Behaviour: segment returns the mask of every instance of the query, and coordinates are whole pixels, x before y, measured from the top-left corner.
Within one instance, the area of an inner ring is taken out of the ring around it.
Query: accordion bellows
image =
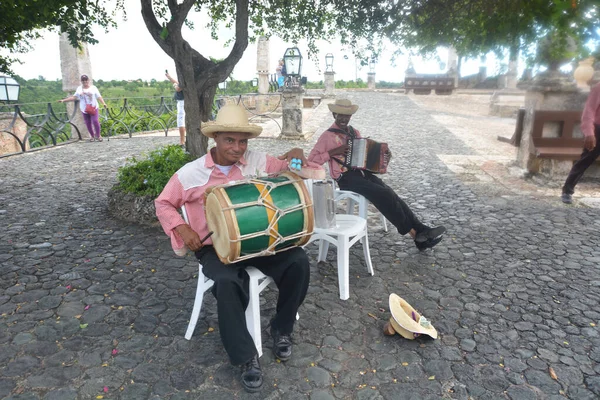
[[[345,163],[349,167],[366,170],[376,173],[386,173],[389,160],[389,151],[387,143],[381,143],[371,139],[365,138],[348,139],[349,150],[346,156]]]

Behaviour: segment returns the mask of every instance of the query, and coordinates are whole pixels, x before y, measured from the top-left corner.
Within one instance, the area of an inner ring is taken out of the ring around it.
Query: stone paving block
[[[361,106],[351,123],[365,134],[390,144],[395,155],[384,178],[426,223],[444,223],[449,233],[433,251],[419,252],[411,241],[392,228],[384,233],[373,207],[369,220],[371,252],[376,276],[366,275],[360,249],[352,250],[350,300],[340,301],[333,245],[325,262],[316,264],[316,244],[307,247],[311,264],[311,285],[294,334],[294,356],[286,364],[274,361],[267,327],[276,307],[277,289],[266,291],[261,297],[263,328],[265,386],[259,395],[246,395],[239,382],[239,369],[230,365],[220,342],[215,299],[208,293],[192,341],[183,339],[195,295],[197,264],[193,257],[174,257],[161,230],[115,220],[106,213],[107,193],[126,157],[138,156],[154,146],[176,142],[176,137],[143,137],[77,144],[0,160],[0,169],[7,171],[0,186],[0,204],[10,203],[15,212],[1,212],[0,255],[0,398],[41,399],[95,398],[109,388],[106,398],[139,399],[301,399],[482,399],[597,398],[600,394],[600,330],[600,291],[598,217],[584,199],[567,208],[555,198],[556,188],[503,171],[509,160],[497,148],[483,154],[480,141],[468,143],[459,131],[445,129],[434,113],[415,106],[411,96],[374,92],[343,93]],[[386,299],[392,291],[402,296],[434,323],[440,340],[383,337],[383,323],[390,317]],[[276,139],[255,139],[251,147],[278,155],[292,146]],[[36,189],[48,200],[42,217],[26,210],[37,210]],[[315,126],[322,132],[333,122],[329,113],[321,113]],[[318,133],[310,141],[294,143],[308,152],[318,138]],[[30,188],[17,183],[26,181],[43,182]]]

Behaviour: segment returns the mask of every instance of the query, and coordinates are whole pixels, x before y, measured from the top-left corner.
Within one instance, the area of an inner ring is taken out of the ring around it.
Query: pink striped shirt
[[[348,170],[330,157],[328,151],[347,143],[348,136],[343,134],[329,131],[325,131],[320,136],[315,146],[310,153],[308,157],[308,160],[322,166],[326,162],[328,162],[329,169],[331,177],[337,180],[342,172]],[[345,158],[342,155],[333,157],[343,162]],[[341,129],[335,123],[329,128]],[[356,136],[361,137],[360,132],[355,129]]]
[[[156,214],[165,233],[170,237],[172,247],[176,254],[185,255],[187,248],[175,228],[185,223],[178,210],[185,204],[189,225],[201,238],[205,237],[209,232],[205,217],[204,202],[204,194],[207,188],[212,186],[245,179],[253,175],[258,176],[266,174],[272,174],[289,169],[287,161],[278,159],[265,153],[247,150],[243,157],[232,167],[227,176],[222,173],[215,165],[212,154],[213,148],[209,153],[200,158],[185,165],[173,175],[161,193],[155,201]],[[311,163],[305,168],[323,170],[319,165]],[[213,244],[209,237],[204,243]]]
[[[594,124],[600,125],[600,82],[592,88],[585,105],[584,110],[582,115],[581,128],[582,131],[585,136],[594,136]]]

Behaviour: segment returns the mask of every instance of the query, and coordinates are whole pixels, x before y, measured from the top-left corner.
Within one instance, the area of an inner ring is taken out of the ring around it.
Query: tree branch
[[[221,62],[217,64],[217,76],[220,82],[221,81],[227,78],[231,73],[236,64],[238,63],[248,45],[248,23],[249,19],[248,12],[248,0],[236,0],[236,30],[235,42],[229,55]]]

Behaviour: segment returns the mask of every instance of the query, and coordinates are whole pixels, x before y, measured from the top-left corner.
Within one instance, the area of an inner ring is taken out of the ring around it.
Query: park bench
[[[419,75],[415,77],[406,77],[404,85],[405,93],[408,94],[412,89],[415,94],[430,94],[433,89],[435,93],[439,95],[447,95],[451,94],[455,88],[454,85],[454,78],[446,75]]]
[[[531,138],[532,142],[531,153],[539,158],[543,158],[561,160],[578,160],[583,150],[583,139],[579,138],[573,137],[574,127],[581,122],[582,111],[574,110],[566,111],[544,110],[535,110],[533,117],[533,125],[531,133]],[[549,123],[558,123],[560,135],[557,137],[543,137],[544,126]]]

